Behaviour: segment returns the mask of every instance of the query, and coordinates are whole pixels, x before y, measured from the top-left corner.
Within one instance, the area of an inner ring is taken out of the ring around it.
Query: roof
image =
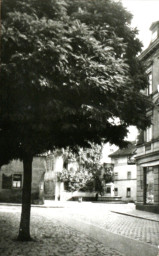
[[[109,157],[114,158],[122,156],[125,156],[134,155],[136,150],[136,142],[134,141],[135,142],[130,142],[128,145],[128,147],[121,149],[119,149],[113,153],[109,155]]]
[[[149,57],[149,55],[151,55],[154,51],[159,49],[159,39],[158,37],[155,41],[151,42],[149,46],[148,45],[148,49],[147,47],[139,56],[139,59],[142,60],[143,60]]]
[[[150,27],[150,30],[153,30],[153,28],[158,25],[159,25],[159,21],[155,21],[157,22],[153,22]]]
[[[149,55],[150,55],[155,51],[159,49],[159,33],[157,37],[154,41],[151,41],[148,47],[149,48],[147,48],[140,54],[139,59],[142,60],[143,60],[149,57]],[[157,21],[152,23],[150,27],[150,30],[153,31],[153,30],[157,25],[159,28],[159,20]]]

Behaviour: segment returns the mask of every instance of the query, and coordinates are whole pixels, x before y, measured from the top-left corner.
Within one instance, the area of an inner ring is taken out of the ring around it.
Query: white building
[[[128,146],[128,148],[120,149],[119,149],[110,155],[112,162],[114,165],[113,169],[114,173],[114,196],[118,196],[122,197],[122,200],[131,202],[132,201],[136,201],[136,194],[137,174],[137,170],[134,158],[135,153],[136,149],[134,141],[133,143]]]

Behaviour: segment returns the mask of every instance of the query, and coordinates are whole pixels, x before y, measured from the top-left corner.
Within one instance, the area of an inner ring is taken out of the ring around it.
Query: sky
[[[121,0],[123,4],[123,6],[133,14],[132,25],[132,27],[137,27],[139,31],[139,38],[142,42],[144,46],[143,49],[143,50],[148,47],[149,44],[151,39],[151,33],[149,29],[152,23],[158,20],[159,20],[159,0]]]

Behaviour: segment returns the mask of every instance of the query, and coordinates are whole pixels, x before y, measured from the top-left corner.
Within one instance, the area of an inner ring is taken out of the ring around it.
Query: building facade
[[[159,213],[159,21],[152,23],[150,29],[152,32],[152,37],[151,42],[148,48],[140,55],[140,59],[143,61],[146,66],[147,72],[149,79],[149,86],[146,92],[154,104],[154,108],[152,111],[151,109],[147,110],[147,115],[151,116],[152,124],[147,130],[140,133],[139,138],[137,145],[137,153],[136,157],[137,167],[137,197],[136,208],[141,210],[145,210]]]
[[[137,174],[137,170],[134,157],[135,155],[136,149],[135,142],[133,142],[126,148],[122,149],[118,149],[117,151],[110,155],[112,163],[113,163],[114,167],[113,166],[114,178],[114,196],[120,196],[122,200],[122,201],[131,202],[135,202],[136,200],[136,192]]]
[[[63,168],[63,158],[61,153],[54,155],[52,153],[48,153],[43,155],[37,156],[33,158],[32,169],[32,181],[31,202],[38,204],[43,204],[45,200],[60,200],[61,192],[63,189],[63,184],[57,180],[57,173],[62,172]],[[0,173],[0,202],[10,202],[21,203],[22,196],[23,178],[23,163],[19,160],[12,160],[9,164],[1,166]]]
[[[22,196],[23,178],[23,163],[18,160],[14,160],[9,163],[10,164],[4,165],[2,166],[0,172],[0,201],[3,202],[10,202],[21,203]],[[32,177],[32,203],[38,200],[40,195],[40,190],[41,190],[43,186],[43,182],[46,164],[45,163],[45,157],[34,157],[32,168],[33,168]]]

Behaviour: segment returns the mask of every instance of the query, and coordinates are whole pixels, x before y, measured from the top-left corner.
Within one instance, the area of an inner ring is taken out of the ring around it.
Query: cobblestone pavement
[[[152,221],[140,219],[127,216],[121,216],[113,214],[112,214],[109,219],[106,219],[103,224],[103,226],[113,233],[115,233],[131,238],[147,243],[158,246],[159,244],[159,223]]]
[[[59,208],[44,208],[32,207],[31,222],[31,233],[33,238],[35,238],[36,242],[29,242],[29,247],[27,243],[20,243],[13,240],[17,236],[20,219],[20,215],[21,207],[11,206],[0,206],[0,229],[1,233],[0,240],[0,255],[5,256],[30,256],[34,255],[43,256],[66,256],[103,256],[105,255],[120,256],[124,255],[120,252],[108,247],[111,245],[106,244],[106,246],[91,238],[83,233],[76,231],[72,228],[71,221],[73,220],[77,221],[82,227],[82,223],[86,223],[98,227],[100,233],[100,229],[114,233],[128,238],[155,246],[159,246],[159,222],[127,216],[111,212],[111,210],[116,210],[118,206],[113,206],[113,207],[106,205],[86,203],[73,203],[69,207]],[[68,216],[69,222],[64,221]],[[64,224],[69,223],[69,227]]]
[[[54,217],[51,213],[52,210],[58,214],[57,209],[32,209],[31,226],[31,231],[32,237],[36,240],[31,242],[19,242],[15,240],[17,236],[19,226],[20,216],[20,207],[0,207],[0,233],[1,231],[0,240],[0,255],[3,256],[68,256],[125,256],[112,248],[107,247],[95,240],[90,238],[82,233],[75,230],[54,219]]]
[[[150,220],[137,218],[114,213],[110,211],[106,205],[104,206],[97,205],[97,206],[93,205],[89,205],[89,207],[85,207],[81,208],[77,207],[73,209],[64,209],[59,212],[58,217],[59,219],[61,214],[66,214],[72,218],[82,222],[91,223],[94,225],[98,226],[113,233],[117,234],[149,244],[156,246],[158,246],[159,244],[159,222],[152,221]],[[62,215],[61,216],[62,219]]]

